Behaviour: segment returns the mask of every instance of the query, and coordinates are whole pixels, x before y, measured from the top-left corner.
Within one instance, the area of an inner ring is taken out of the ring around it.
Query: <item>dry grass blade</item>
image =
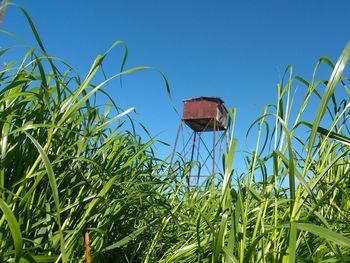
[[[7,5],[8,0],[7,2],[7,0],[2,0],[0,8],[0,26],[2,25],[4,18]]]

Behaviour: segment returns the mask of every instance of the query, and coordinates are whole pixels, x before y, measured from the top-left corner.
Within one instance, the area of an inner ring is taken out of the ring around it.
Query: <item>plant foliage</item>
[[[252,125],[247,134],[257,131],[255,150],[246,155],[246,168],[241,175],[234,172],[233,163],[236,143],[233,132],[236,110],[230,108],[230,151],[223,155],[224,175],[218,186],[210,177],[203,187],[186,187],[185,178],[190,164],[179,161],[171,165],[157,157],[153,150],[154,139],[146,140],[125,128],[125,121],[133,122],[129,116],[133,109],[123,111],[116,106],[113,100],[102,106],[96,103],[98,97],[108,95],[103,88],[110,80],[149,67],[125,68],[128,51],[123,42],[117,41],[105,54],[97,56],[86,76],[82,78],[66,63],[52,57],[47,53],[28,14],[21,9],[28,20],[40,49],[29,49],[22,60],[5,63],[0,70],[0,255],[1,261],[18,262],[85,262],[84,235],[89,234],[92,262],[350,262],[350,199],[349,152],[350,141],[347,122],[350,115],[348,97],[338,101],[335,91],[342,88],[349,97],[348,80],[343,73],[350,55],[350,43],[346,46],[335,66],[328,58],[320,58],[310,82],[292,74],[292,67],[287,68],[286,75],[277,86],[277,104],[266,106],[263,113]],[[92,82],[109,51],[118,46],[124,47],[125,51],[120,72],[97,85]],[[296,81],[303,87],[304,95],[297,110],[293,106],[292,87]],[[329,80],[316,80],[318,69],[323,63],[333,70]],[[320,100],[312,121],[307,121],[306,113],[313,110],[311,100]],[[8,48],[0,51],[2,57],[12,50]],[[163,75],[169,93],[168,83]]]

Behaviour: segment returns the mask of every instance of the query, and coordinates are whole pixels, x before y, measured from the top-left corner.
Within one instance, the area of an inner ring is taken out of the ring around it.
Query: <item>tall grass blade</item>
[[[51,188],[52,193],[55,204],[56,212],[56,218],[59,229],[59,234],[60,244],[61,250],[62,262],[67,262],[67,260],[65,250],[65,243],[62,229],[60,213],[61,209],[60,208],[60,204],[58,191],[58,187],[56,182],[56,178],[51,164],[46,153],[36,139],[28,133],[24,132],[26,135],[33,143],[37,149],[43,162],[44,163],[47,174]]]
[[[16,219],[15,215],[13,213],[10,208],[6,203],[5,201],[0,198],[0,209],[1,209],[6,220],[9,226],[13,240],[15,249],[15,261],[16,263],[20,262],[23,246],[23,241],[20,226]]]

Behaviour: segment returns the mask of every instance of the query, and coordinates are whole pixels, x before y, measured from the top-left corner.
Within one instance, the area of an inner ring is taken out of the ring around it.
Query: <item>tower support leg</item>
[[[213,134],[213,154],[212,159],[213,157],[212,168],[212,173],[214,177],[215,175],[215,168],[216,162],[215,158],[216,146],[216,121],[217,120],[213,119],[213,129],[214,127]]]

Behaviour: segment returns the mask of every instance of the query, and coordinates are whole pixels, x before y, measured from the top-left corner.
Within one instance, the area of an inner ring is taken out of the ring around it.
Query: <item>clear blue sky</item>
[[[219,96],[224,100],[227,107],[237,107],[236,137],[239,141],[239,150],[245,149],[245,133],[251,122],[262,113],[263,106],[276,102],[276,86],[280,75],[288,64],[293,64],[295,73],[309,79],[318,57],[327,56],[335,61],[350,37],[349,1],[301,0],[255,0],[237,1],[219,0],[215,1],[203,0],[169,0],[86,1],[21,1],[16,2],[23,6],[30,14],[49,53],[69,61],[81,75],[85,75],[96,55],[102,53],[116,40],[121,39],[129,46],[128,68],[143,65],[153,66],[160,69],[169,79],[175,106],[182,112],[182,99],[198,96]],[[142,122],[154,135],[160,133],[159,138],[173,145],[179,119],[170,106],[164,84],[159,74],[151,71],[132,74],[124,79],[124,87],[120,88],[118,82],[111,83],[107,88],[119,105],[124,108],[135,106],[138,114],[133,117]],[[9,7],[6,13],[3,29],[14,33],[31,45],[35,45],[35,41],[23,16],[17,8]],[[120,49],[113,52],[104,66],[109,74],[118,73],[122,53]],[[7,43],[0,41],[2,47]]]

